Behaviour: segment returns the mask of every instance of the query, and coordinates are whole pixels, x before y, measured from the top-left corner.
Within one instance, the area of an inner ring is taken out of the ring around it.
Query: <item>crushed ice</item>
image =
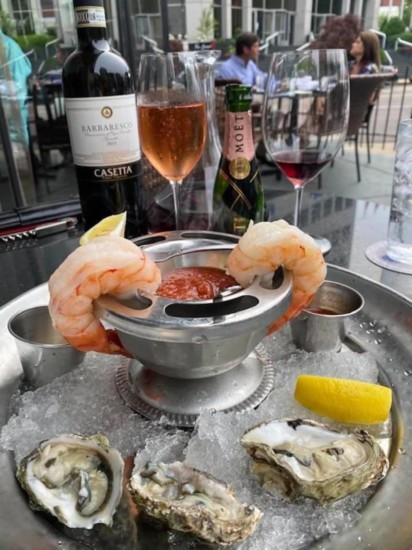
[[[298,418],[310,418],[333,425],[330,421],[306,410],[292,399],[297,375],[303,373],[357,379],[375,383],[379,377],[375,359],[367,353],[360,354],[349,351],[338,353],[308,353],[297,350],[290,341],[289,329],[284,329],[266,340],[265,344],[275,365],[275,388],[257,410],[245,413],[204,412],[199,418],[194,433],[165,427],[163,423],[149,422],[133,412],[126,406],[116,390],[115,378],[116,358],[89,352],[84,363],[78,369],[55,380],[50,384],[35,391],[16,396],[12,401],[15,412],[1,431],[0,442],[1,448],[14,451],[17,463],[42,441],[63,433],[104,434],[124,457],[136,454],[136,461],[150,460],[167,462],[184,459],[194,467],[205,471],[230,484],[241,502],[253,503],[261,509],[264,516],[254,535],[235,547],[241,550],[260,550],[272,548],[292,549],[302,546],[330,533],[338,533],[357,521],[359,513],[373,493],[372,488],[325,507],[310,499],[301,498],[291,503],[262,489],[249,471],[249,458],[240,443],[240,437],[248,428],[270,419],[285,417]],[[193,549],[193,540],[177,533],[170,533],[167,541],[170,548]]]

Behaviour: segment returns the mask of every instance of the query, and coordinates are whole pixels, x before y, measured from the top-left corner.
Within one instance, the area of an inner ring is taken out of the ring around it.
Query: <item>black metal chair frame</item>
[[[358,146],[359,140],[359,133],[362,127],[365,128],[366,132],[368,163],[370,163],[369,121],[373,106],[373,98],[388,78],[388,75],[379,73],[368,75],[355,75],[350,77],[350,100],[349,117],[347,135],[347,140],[353,142],[355,147],[355,156],[358,182],[361,183],[361,175]]]
[[[71,151],[71,147],[67,121],[64,109],[64,100],[61,84],[48,84],[42,85],[36,82],[32,87],[32,93],[34,117],[37,144],[40,154],[42,163],[46,173],[46,177],[53,177],[50,169],[57,168],[61,165],[54,166],[49,163],[50,153],[53,150],[58,150],[63,153],[67,153]]]

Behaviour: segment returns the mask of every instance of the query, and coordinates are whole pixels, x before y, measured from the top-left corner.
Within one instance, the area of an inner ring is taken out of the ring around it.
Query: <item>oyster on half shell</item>
[[[123,459],[117,450],[110,447],[107,439],[100,435],[85,437],[79,435],[65,434],[43,442],[20,462],[16,475],[22,487],[28,494],[31,507],[36,510],[46,510],[61,522],[69,527],[91,529],[97,522],[111,526],[113,517],[122,495]]]
[[[174,462],[169,464],[148,462],[141,468],[136,466],[130,480],[129,487],[134,501],[145,510],[147,514],[166,522],[171,528],[185,532],[189,532],[207,541],[222,544],[230,544],[244,539],[252,534],[262,514],[256,507],[239,503],[227,485],[207,474],[197,470],[182,462]]]
[[[241,438],[241,442],[253,459],[251,470],[268,490],[272,492],[280,491],[285,498],[292,499],[301,495],[316,499],[325,504],[330,503],[381,481],[386,475],[389,464],[387,457],[375,439],[362,429],[353,433],[343,433],[335,431],[322,424],[308,420],[280,419],[260,425],[246,432]]]

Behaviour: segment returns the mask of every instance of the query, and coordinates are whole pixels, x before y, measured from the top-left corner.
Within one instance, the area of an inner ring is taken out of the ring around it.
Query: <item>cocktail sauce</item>
[[[161,283],[156,293],[159,296],[166,297],[177,300],[188,301],[197,301],[211,299],[215,298],[218,294],[229,287],[237,284],[234,278],[226,274],[222,269],[211,267],[188,267],[173,270],[163,275]]]
[[[311,313],[315,313],[316,314],[329,316],[332,315],[339,315],[339,313],[333,310],[327,308],[317,307],[307,307],[309,308],[305,308],[305,310]]]

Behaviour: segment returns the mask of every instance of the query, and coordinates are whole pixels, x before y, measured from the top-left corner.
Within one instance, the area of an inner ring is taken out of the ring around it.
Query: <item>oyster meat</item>
[[[134,501],[150,515],[164,521],[173,529],[191,533],[198,537],[210,542],[222,544],[230,544],[244,539],[253,533],[258,522],[262,516],[261,512],[254,506],[239,503],[227,485],[207,474],[197,470],[181,462],[174,462],[169,464],[161,463],[155,464],[148,462],[141,468],[136,467],[131,477],[129,487]]]
[[[22,487],[28,494],[31,507],[36,510],[46,510],[68,527],[91,529],[97,522],[111,526],[113,517],[122,495],[122,482],[124,462],[118,451],[110,447],[107,439],[100,435],[85,437],[78,435],[65,434],[43,442],[31,453],[20,462],[16,475]]]
[[[246,432],[241,439],[241,443],[253,459],[251,470],[268,490],[272,492],[280,491],[285,498],[292,499],[301,495],[316,499],[325,504],[330,503],[379,482],[385,477],[389,465],[387,457],[375,439],[362,429],[351,433],[343,433],[335,431],[322,424],[308,420],[280,419],[260,425]]]

